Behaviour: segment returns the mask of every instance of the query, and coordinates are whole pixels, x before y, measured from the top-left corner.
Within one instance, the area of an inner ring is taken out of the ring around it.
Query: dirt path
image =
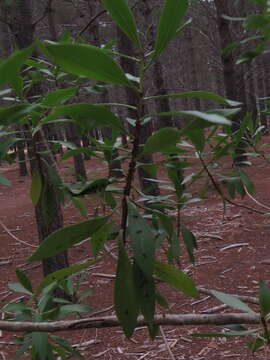
[[[259,279],[270,281],[270,222],[269,217],[256,214],[242,208],[227,206],[225,220],[221,200],[211,189],[208,193],[209,199],[183,211],[184,221],[197,236],[199,248],[196,254],[196,266],[191,266],[183,255],[183,266],[194,279],[197,285],[230,293],[256,296]],[[27,264],[25,260],[34,249],[16,240],[8,234],[4,227],[15,237],[32,245],[37,245],[37,236],[32,205],[29,196],[30,177],[19,178],[17,169],[13,164],[4,171],[12,184],[11,188],[0,187],[0,239],[1,243],[0,256],[0,301],[9,301],[17,296],[8,291],[7,284],[16,280],[15,270],[18,266],[30,275],[36,284],[41,276],[41,267],[34,264]],[[155,341],[149,340],[145,328],[137,329],[132,340],[126,340],[120,328],[78,331],[68,335],[73,344],[91,340],[95,342],[82,351],[87,359],[139,360],[162,359],[174,359],[170,356],[163,337],[159,336]],[[209,339],[191,338],[189,334],[198,331],[207,331],[207,328],[199,328],[189,327],[181,328],[165,327],[164,333],[176,360],[203,360],[236,359],[241,360],[258,359],[266,359],[267,355],[262,350],[252,357],[244,344],[249,339]],[[95,294],[88,300],[94,312],[104,310],[112,305],[113,278],[99,275],[103,274],[113,275],[115,266],[113,259],[105,254],[103,262],[93,266],[88,273],[87,282],[83,287],[95,287]],[[206,295],[201,296],[201,302],[197,302],[166,286],[162,286],[162,293],[166,295],[170,305],[169,313],[188,313],[204,311],[220,304]],[[257,165],[247,170],[251,174],[257,190],[256,199],[270,207],[270,194],[268,190],[270,179],[270,168],[258,161]],[[4,342],[14,341],[14,336],[3,332],[0,339],[0,359],[11,359],[17,348]],[[88,243],[85,243],[71,251],[71,263],[78,262],[90,256]],[[65,223],[69,224],[82,220],[71,204],[67,203],[64,209]],[[245,198],[244,203],[256,207],[258,206],[249,198]],[[96,169],[97,165],[87,161],[88,169]],[[102,313],[104,315],[114,314],[112,308]],[[89,212],[93,210],[89,201]]]

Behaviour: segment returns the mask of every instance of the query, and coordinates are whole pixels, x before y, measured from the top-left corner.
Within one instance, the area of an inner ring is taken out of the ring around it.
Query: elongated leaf
[[[89,305],[83,304],[67,304],[69,305],[64,305],[60,307],[59,313],[59,317],[67,316],[67,315],[75,313],[85,312],[89,313],[91,311],[91,307]]]
[[[173,146],[175,146],[177,142],[178,142],[180,137],[180,133],[177,129],[169,127],[166,127],[161,129],[156,132],[151,136],[148,138],[144,146],[143,152],[146,154],[158,152],[161,152],[165,150],[169,149]]]
[[[35,291],[35,296],[38,296],[42,291],[42,290],[55,281],[63,279],[73,274],[85,269],[94,264],[100,261],[99,259],[94,259],[96,260],[90,260],[85,262],[81,264],[79,264],[65,268],[61,269],[50,274],[45,277],[38,286],[36,290]]]
[[[199,294],[191,278],[186,275],[185,273],[170,265],[156,261],[155,266],[155,273],[158,278],[166,283],[192,297],[197,298],[199,297]]]
[[[57,105],[58,104],[63,102],[76,94],[76,88],[69,88],[67,89],[61,89],[49,92],[49,93],[45,95],[41,101],[41,104],[48,107]]]
[[[27,275],[22,271],[20,269],[16,269],[16,274],[19,281],[21,285],[31,293],[33,293],[33,290],[31,282]]]
[[[110,1],[112,0],[102,0],[103,5],[110,14],[110,15],[117,24],[122,31],[126,33],[126,34],[135,45],[140,48],[140,42],[139,38],[136,24],[134,16],[127,4],[127,0]]]
[[[114,298],[115,308],[116,314],[123,328],[124,333],[128,338],[131,337],[136,326],[138,314],[138,307],[135,288],[134,284],[133,273],[131,265],[125,250],[122,244],[119,244],[119,251],[114,292]]]
[[[9,138],[5,140],[3,140],[5,141],[1,140],[0,147],[0,158],[4,156],[8,151],[12,145],[14,145],[17,141],[21,141],[23,139],[19,138]]]
[[[42,332],[34,332],[30,335],[32,335],[32,338],[33,346],[36,351],[38,359],[43,360],[44,360],[48,359],[47,354],[48,356],[49,346],[48,337],[48,333]]]
[[[181,22],[185,15],[188,7],[188,0],[166,0],[160,19],[158,27],[158,32],[153,57],[154,58],[158,57],[163,51],[172,38],[174,38],[176,35]]]
[[[136,261],[138,265],[148,279],[152,278],[154,268],[154,264],[155,244],[154,235],[148,223],[142,216],[138,211],[135,205],[128,200],[128,233],[131,239],[131,245],[133,249]]]
[[[7,108],[4,108],[0,109],[0,125],[11,125],[11,124],[19,122],[21,119],[35,111],[37,111],[41,108],[39,104],[21,104],[17,105],[14,105]]]
[[[26,60],[32,53],[34,48],[34,46],[30,46],[30,47],[20,50],[13,52],[11,56],[1,62],[0,63],[0,86],[4,85],[5,83],[9,82],[16,77],[19,77],[19,72]]]
[[[42,189],[42,180],[39,171],[36,169],[35,169],[32,174],[31,191],[31,196],[32,202],[34,206],[37,205],[38,201],[39,201]]]
[[[0,185],[7,186],[11,186],[11,184],[9,180],[3,175],[0,174]]]
[[[191,335],[194,337],[229,337],[242,336],[255,335],[258,331],[258,329],[253,329],[251,330],[235,331],[216,333],[197,333]]]
[[[110,216],[105,216],[85,221],[78,224],[67,226],[52,233],[41,243],[39,247],[32,255],[28,260],[31,261],[36,261],[44,259],[50,256],[53,256],[66,250],[71,247],[75,244],[80,242],[83,240],[88,238],[102,227],[107,221]]]
[[[9,289],[15,292],[23,293],[28,295],[32,296],[32,292],[27,289],[20,283],[9,283],[8,286]]]
[[[225,304],[235,309],[244,311],[253,315],[256,315],[256,312],[255,312],[246,304],[240,300],[236,297],[225,293],[213,290],[211,290],[211,293],[219,300]]]
[[[182,98],[180,97],[189,98],[196,98],[205,99],[218,102],[226,105],[233,106],[238,106],[242,103],[231,100],[225,98],[221,96],[211,92],[207,91],[189,91],[187,92],[178,93],[170,94],[153,96],[145,98],[145,100],[152,100],[166,98]]]
[[[154,117],[161,117],[171,115],[183,115],[195,117],[199,119],[201,119],[207,122],[208,122],[208,124],[204,122],[202,126],[199,123],[200,127],[205,127],[209,126],[210,124],[223,125],[231,125],[231,121],[223,116],[218,114],[212,114],[204,112],[198,111],[189,110],[187,111],[180,111],[174,110],[176,111],[171,111],[158,113],[150,114],[147,116]],[[196,122],[194,122],[192,126],[192,130],[196,129]]]
[[[194,263],[195,260],[194,255],[194,249],[197,249],[197,244],[196,239],[193,233],[183,224],[181,224],[181,230],[184,242],[187,249],[190,260]]]
[[[81,147],[79,148],[75,148],[77,149],[70,150],[66,152],[61,156],[61,160],[64,160],[76,155],[81,154],[88,154],[86,155],[91,156],[93,154],[93,150],[91,148],[85,147]]]
[[[269,314],[270,312],[270,290],[265,284],[263,281],[260,281],[259,286],[259,295],[260,307],[261,313],[263,317]]]
[[[146,321],[151,325],[153,321],[155,312],[155,302],[156,298],[155,293],[155,285],[153,277],[152,279],[147,278],[135,261],[133,269],[134,273],[134,280],[138,302],[139,307]]]
[[[126,131],[122,123],[118,117],[112,112],[106,108],[99,105],[88,104],[84,103],[75,103],[77,104],[72,104],[60,106],[54,109],[44,120],[44,125],[57,117],[65,115],[70,117],[75,120],[78,124],[84,128],[91,129],[97,127],[108,126],[116,130]]]
[[[103,249],[104,245],[112,231],[113,227],[114,226],[110,223],[107,223],[102,227],[94,234],[93,235],[91,239],[91,246],[93,253],[94,256],[96,257],[101,250]]]
[[[81,184],[77,184],[69,186],[68,184],[64,184],[66,185],[66,189],[74,196],[79,196],[87,194],[91,194],[99,192],[103,190],[111,183],[109,179],[107,178],[101,178],[94,181],[87,181]]]
[[[106,51],[94,46],[82,44],[73,44],[49,43],[45,46],[47,50],[53,58],[56,64],[61,66],[66,71],[75,75],[88,77],[103,82],[128,86],[131,84],[123,71],[115,61],[110,57]]]
[[[71,200],[76,208],[77,208],[82,216],[87,217],[88,213],[86,205],[79,199],[75,197],[72,197]]]

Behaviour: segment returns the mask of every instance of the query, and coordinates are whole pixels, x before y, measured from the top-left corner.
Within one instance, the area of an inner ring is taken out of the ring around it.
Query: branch
[[[101,11],[91,18],[89,21],[82,30],[78,33],[77,38],[81,36],[95,21],[97,18],[106,13],[106,10],[101,10]]]
[[[34,27],[45,18],[50,11],[52,11],[51,8],[51,6],[52,0],[48,0],[47,4],[44,9],[43,14],[33,23],[33,27]]]
[[[83,329],[88,328],[109,328],[122,326],[116,316],[108,316],[106,317],[87,318],[83,319],[49,322],[32,322],[4,321],[0,321],[0,329],[9,332],[30,332],[34,331],[45,332],[52,332]],[[160,315],[156,315],[153,322],[154,325],[171,326],[198,325],[216,325],[239,324],[260,324],[260,315],[252,315],[244,313],[229,313],[227,314],[186,314],[182,315],[176,314]],[[138,327],[147,325],[148,323],[144,320],[142,316],[139,316],[137,323]]]

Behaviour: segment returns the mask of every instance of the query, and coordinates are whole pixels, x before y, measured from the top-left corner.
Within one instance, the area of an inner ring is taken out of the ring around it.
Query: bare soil
[[[253,296],[257,296],[258,282],[261,278],[268,283],[270,276],[270,221],[268,217],[240,207],[227,205],[224,217],[222,201],[211,185],[209,186],[208,199],[183,211],[182,217],[186,224],[197,236],[199,248],[196,252],[196,263],[192,266],[188,261],[186,255],[183,255],[183,267],[193,278],[197,285],[230,293]],[[120,328],[108,329],[91,329],[69,333],[68,337],[73,344],[83,343],[92,340],[91,344],[81,350],[86,359],[141,360],[159,359],[196,360],[211,360],[228,359],[249,360],[270,359],[269,354],[262,350],[252,356],[246,346],[247,338],[191,338],[191,333],[213,330],[222,330],[215,327],[164,327],[164,336],[159,336],[153,341],[149,339],[146,329],[138,328],[131,340],[127,340]],[[1,243],[0,254],[0,302],[10,301],[20,296],[9,291],[6,284],[16,281],[15,269],[18,267],[28,273],[36,285],[41,278],[41,265],[26,262],[26,258],[31,254],[34,248],[18,241],[20,240],[35,246],[38,242],[33,208],[29,194],[31,177],[19,177],[16,164],[9,166],[5,164],[1,169],[12,183],[11,188],[0,186],[0,239]],[[112,257],[105,253],[103,261],[90,268],[83,288],[94,287],[96,292],[88,300],[94,313],[99,312],[101,316],[114,314],[113,305],[113,278],[115,263]],[[200,313],[220,304],[218,301],[206,295],[202,295],[199,303],[166,286],[162,286],[162,292],[167,298],[170,305],[169,313]],[[270,207],[270,193],[268,189],[270,177],[270,166],[261,160],[256,160],[253,166],[245,169],[251,176],[256,188],[256,200]],[[14,342],[15,335],[3,331],[0,335],[0,359],[12,359],[16,350],[16,345],[9,345],[8,342]],[[74,264],[92,256],[88,241],[70,251],[70,263]],[[89,180],[106,173],[106,166],[92,159],[86,162]],[[71,203],[66,203],[64,207],[65,224],[72,224],[83,220]],[[243,201],[237,198],[236,202],[270,212],[270,210],[263,209],[248,196]],[[66,176],[72,173],[72,162],[66,162],[62,165],[62,171]],[[91,197],[85,199],[90,215],[93,215],[95,202]],[[230,168],[230,164],[223,163],[223,169]],[[115,243],[108,243],[109,248],[113,250]],[[166,340],[170,347],[172,354],[170,354],[166,345]],[[221,310],[230,313],[232,309]],[[238,245],[234,247],[225,248],[230,245]],[[11,236],[11,232],[18,240]],[[269,138],[264,139],[269,143]]]

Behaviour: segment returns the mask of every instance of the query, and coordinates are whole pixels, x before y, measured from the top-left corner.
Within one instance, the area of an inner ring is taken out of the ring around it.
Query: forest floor
[[[186,224],[197,236],[199,248],[196,252],[196,264],[190,264],[185,254],[182,257],[183,267],[192,277],[196,284],[208,289],[213,289],[233,294],[257,296],[258,282],[261,279],[269,283],[270,277],[270,218],[237,206],[227,205],[225,217],[222,201],[212,186],[209,186],[206,200],[183,210],[182,216]],[[68,337],[73,344],[79,344],[91,341],[86,347],[80,349],[87,359],[140,360],[160,359],[195,360],[217,360],[221,359],[254,360],[270,359],[263,349],[252,356],[246,345],[248,338],[192,338],[191,333],[221,330],[217,327],[186,327],[163,327],[163,336],[159,336],[153,341],[149,339],[145,328],[137,328],[132,340],[127,340],[120,328],[82,330],[69,333]],[[41,278],[41,268],[39,264],[27,263],[26,259],[33,252],[33,248],[19,242],[21,240],[36,246],[38,242],[33,207],[29,196],[31,177],[19,177],[17,166],[13,165],[9,166],[3,165],[1,169],[11,182],[12,187],[0,187],[0,302],[9,301],[20,296],[9,291],[7,284],[16,281],[15,269],[18,267],[30,275],[36,285]],[[112,307],[115,261],[109,254],[104,254],[103,260],[88,270],[87,280],[83,287],[95,287],[95,292],[88,300],[95,314],[99,312],[99,316],[115,314]],[[180,314],[210,312],[213,307],[221,304],[209,295],[201,295],[200,301],[189,298],[167,286],[162,286],[162,294],[166,296],[170,306],[167,312]],[[256,200],[270,207],[270,165],[257,159],[253,165],[244,169],[250,174],[256,188]],[[0,360],[11,360],[18,348],[8,342],[14,342],[15,334],[2,331],[0,335]],[[88,241],[70,250],[70,263],[74,264],[91,257]],[[83,220],[71,203],[67,202],[64,207],[65,224],[72,224]],[[106,173],[105,165],[99,163],[94,159],[86,162],[89,179]],[[257,204],[248,196],[243,200],[237,199],[238,203],[258,208]],[[69,175],[72,171],[72,162],[67,162],[62,165],[62,172]],[[89,213],[93,215],[93,200],[86,197]],[[224,163],[219,171],[229,169],[231,165]],[[114,243],[107,243],[113,253]],[[220,312],[233,312],[228,307]],[[269,139],[265,137],[265,142],[269,143]],[[166,341],[170,348],[171,354],[168,350]]]

